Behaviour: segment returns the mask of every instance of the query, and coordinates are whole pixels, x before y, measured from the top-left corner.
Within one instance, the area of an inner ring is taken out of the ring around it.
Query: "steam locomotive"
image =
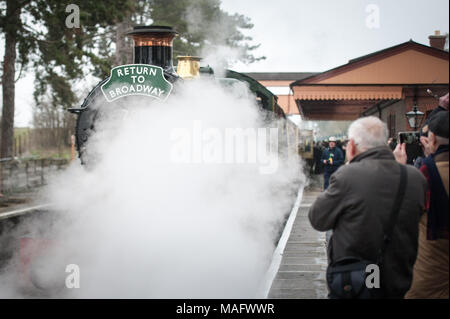
[[[213,77],[222,85],[238,84],[245,85],[253,94],[262,111],[266,114],[267,122],[278,126],[278,133],[283,145],[290,149],[292,153],[297,153],[303,149],[306,153],[312,150],[312,139],[302,137],[302,131],[288,119],[282,109],[278,104],[276,96],[257,81],[247,75],[230,70],[225,70],[223,78],[214,76],[214,70],[209,67],[201,67],[199,63],[200,59],[196,57],[182,56],[178,58],[178,65],[176,70],[173,65],[173,40],[178,33],[169,26],[136,26],[129,34],[134,38],[134,64],[155,68],[151,70],[161,70],[164,79],[176,88],[177,84],[181,85],[184,79],[192,78],[194,80],[203,76]],[[98,122],[105,112],[110,112],[114,107],[114,101],[109,101],[102,90],[111,80],[112,76],[101,81],[93,88],[79,108],[73,108],[68,111],[77,115],[75,134],[77,150],[82,163],[89,164],[88,141],[96,131]],[[33,263],[31,258],[24,254],[21,261],[22,271],[26,279],[30,281],[33,285],[45,291],[50,284],[45,282],[41,283],[34,274],[34,265],[39,265],[39,260]],[[48,240],[38,241],[24,239],[21,243],[21,249],[24,247],[36,257],[52,243]],[[133,96],[126,96],[122,99],[133,98]]]
[[[173,40],[178,34],[172,27],[152,25],[150,26],[137,26],[127,34],[133,38],[134,44],[134,63],[154,66],[162,68],[164,78],[172,84],[177,85],[187,78],[198,78],[202,76],[213,76],[220,84],[225,85],[236,83],[245,84],[254,95],[260,107],[266,114],[267,120],[279,119],[278,123],[279,136],[293,152],[299,152],[303,144],[302,135],[297,126],[287,118],[281,107],[277,104],[277,97],[257,81],[247,75],[230,70],[224,70],[225,78],[220,78],[214,76],[214,70],[210,67],[200,67],[200,57],[179,56],[177,69],[173,65]],[[111,106],[102,92],[102,88],[110,78],[106,78],[97,84],[88,95],[80,107],[68,110],[77,115],[75,132],[76,146],[81,161],[84,165],[88,160],[86,149],[88,139],[96,131],[96,123],[101,117],[103,112],[109,112]]]

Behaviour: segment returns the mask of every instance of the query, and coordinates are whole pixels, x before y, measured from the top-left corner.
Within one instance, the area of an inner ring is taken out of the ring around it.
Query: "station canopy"
[[[351,60],[346,64],[338,67],[294,82],[290,84],[295,102],[304,120],[354,120],[361,116],[365,110],[384,103],[391,103],[405,98],[405,90],[410,87],[437,85],[449,85],[448,52],[411,41],[407,42]]]

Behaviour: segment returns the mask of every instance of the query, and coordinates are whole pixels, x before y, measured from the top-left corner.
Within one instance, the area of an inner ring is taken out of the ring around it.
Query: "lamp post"
[[[415,131],[417,130],[420,125],[425,114],[423,112],[419,111],[417,105],[416,101],[414,101],[413,111],[407,112],[405,115],[411,128]]]

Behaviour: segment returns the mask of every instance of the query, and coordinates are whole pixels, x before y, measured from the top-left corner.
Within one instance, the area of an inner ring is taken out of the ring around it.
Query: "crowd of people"
[[[439,106],[429,115],[420,131],[420,143],[424,156],[412,166],[408,158],[405,143],[388,144],[388,130],[386,124],[376,117],[364,117],[353,122],[348,129],[348,139],[338,146],[335,138],[330,138],[327,145],[315,144],[315,173],[324,172],[324,190],[310,208],[309,217],[312,226],[319,231],[325,231],[331,235],[327,243],[329,265],[327,272],[330,298],[449,298],[449,248],[448,225],[449,163],[449,93],[439,99]],[[380,280],[378,285],[356,289],[358,275],[363,274],[363,278],[367,278],[366,267],[371,263],[380,268]]]

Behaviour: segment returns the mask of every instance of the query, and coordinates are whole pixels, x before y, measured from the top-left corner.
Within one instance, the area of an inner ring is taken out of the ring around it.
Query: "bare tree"
[[[69,145],[72,132],[75,125],[75,120],[73,115],[59,107],[47,101],[42,103],[38,106],[34,107],[33,112],[33,143],[37,146],[44,149],[56,149],[60,150],[64,147]]]

